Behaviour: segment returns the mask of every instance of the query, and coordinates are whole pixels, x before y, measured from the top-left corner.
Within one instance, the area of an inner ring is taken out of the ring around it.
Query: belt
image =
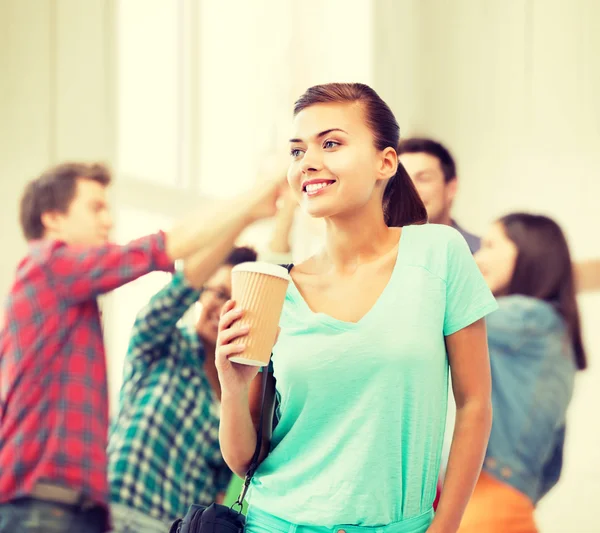
[[[63,504],[73,506],[83,510],[90,509],[98,506],[98,504],[85,495],[82,491],[69,488],[63,486],[45,482],[38,482],[32,491],[30,497],[47,502]]]

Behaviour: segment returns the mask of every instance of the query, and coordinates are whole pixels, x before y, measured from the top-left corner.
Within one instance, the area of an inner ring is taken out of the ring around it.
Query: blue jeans
[[[54,503],[28,498],[23,498],[12,502],[0,504],[0,533],[104,533],[106,529],[106,511],[100,507],[87,510],[79,509],[73,506]]]
[[[146,515],[140,511],[118,504],[111,504],[111,511],[113,526],[112,533],[165,533],[169,531],[172,521],[168,524],[157,519]]]

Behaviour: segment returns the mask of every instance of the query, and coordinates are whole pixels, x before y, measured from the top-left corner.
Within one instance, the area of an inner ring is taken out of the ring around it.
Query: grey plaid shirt
[[[203,370],[204,350],[195,331],[178,326],[177,322],[199,297],[199,292],[188,284],[181,273],[177,273],[138,315],[132,333],[125,364],[124,381],[120,395],[120,410],[111,430],[109,442],[109,479],[111,487],[111,501],[136,509],[161,520],[170,521],[185,514],[191,503],[209,504],[214,501],[218,493],[225,491],[232,475],[221,456],[218,439],[219,405]]]

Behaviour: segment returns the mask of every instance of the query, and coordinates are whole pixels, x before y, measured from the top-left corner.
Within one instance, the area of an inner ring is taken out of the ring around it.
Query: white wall
[[[33,9],[34,0],[22,2],[16,1],[0,3],[1,44],[2,74],[0,80],[2,87],[1,118],[0,125],[2,136],[0,164],[2,199],[2,246],[5,256],[0,265],[0,291],[3,295],[12,277],[16,263],[25,250],[19,231],[15,229],[18,212],[18,199],[26,177],[33,176],[52,159],[55,150],[49,136],[53,119],[50,103],[52,79],[50,73],[50,51],[47,45],[50,41],[48,20],[50,16],[49,5],[40,5],[38,9]]]
[[[42,169],[63,159],[100,160],[111,162],[110,78],[107,74],[109,60],[106,33],[106,26],[109,15],[109,3],[101,0],[89,0],[84,3],[74,0],[41,1],[33,0],[1,0],[0,5],[0,23],[2,27],[0,46],[2,99],[0,105],[2,136],[0,167],[2,194],[2,239],[3,259],[0,265],[0,294],[4,294],[10,284],[16,263],[27,249],[18,228],[18,200],[26,182],[39,174]]]

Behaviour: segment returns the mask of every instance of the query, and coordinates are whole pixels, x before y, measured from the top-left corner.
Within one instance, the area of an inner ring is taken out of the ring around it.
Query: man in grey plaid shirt
[[[124,380],[120,395],[120,410],[111,432],[109,443],[109,472],[114,530],[119,533],[164,533],[178,516],[184,516],[191,503],[209,504],[222,498],[232,475],[221,455],[218,438],[220,388],[214,360],[220,310],[231,294],[231,268],[237,264],[256,260],[256,252],[248,248],[236,248],[203,287],[195,287],[184,272],[177,272],[172,279],[139,314],[134,325],[125,363]],[[181,318],[198,299],[202,307],[195,329],[177,325]]]

